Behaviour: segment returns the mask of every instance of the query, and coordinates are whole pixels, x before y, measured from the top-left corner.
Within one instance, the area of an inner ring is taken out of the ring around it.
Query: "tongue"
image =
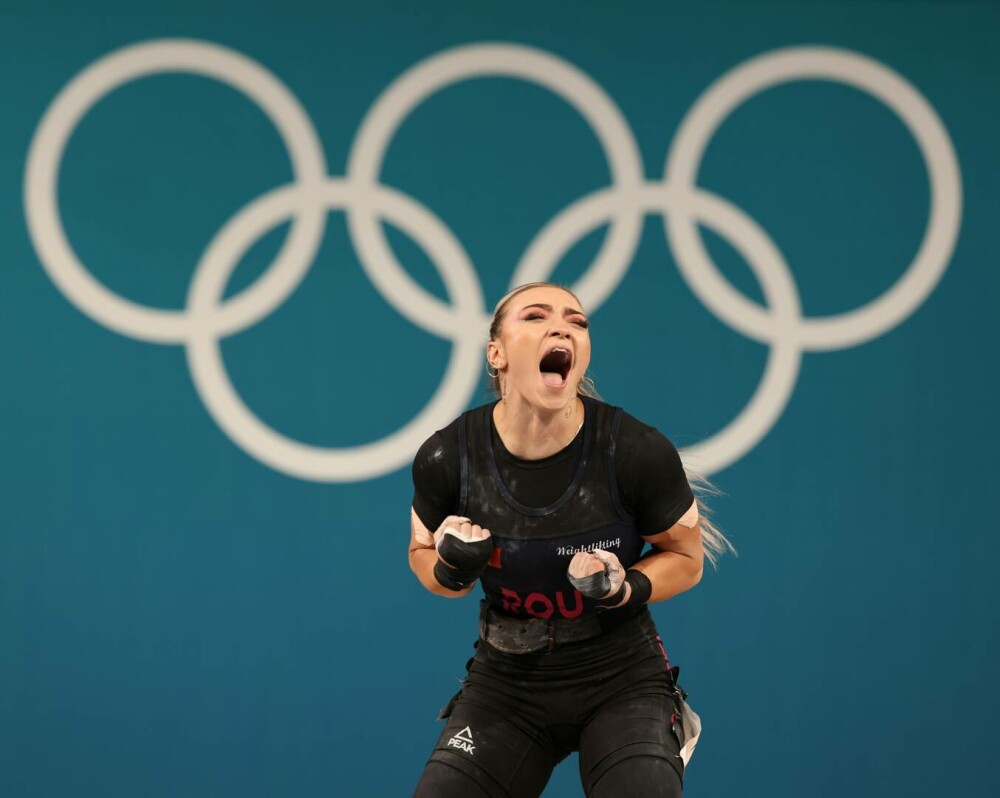
[[[565,382],[560,373],[554,372],[542,372],[543,381],[546,386],[554,388],[560,388],[564,386]]]

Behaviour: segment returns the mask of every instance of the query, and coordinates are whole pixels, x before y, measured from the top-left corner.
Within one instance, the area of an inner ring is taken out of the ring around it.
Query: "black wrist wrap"
[[[595,599],[599,599],[607,594],[611,589],[611,581],[606,568],[596,573],[583,577],[579,577],[567,576],[570,582],[583,596]]]
[[[453,591],[463,590],[478,579],[487,565],[493,549],[493,542],[491,538],[469,542],[463,541],[453,535],[444,534],[437,548],[439,558],[434,567],[433,573],[439,584]]]
[[[652,586],[650,581],[643,572],[636,569],[631,569],[626,571],[625,579],[620,589],[614,595],[603,600],[602,605],[608,608],[618,608],[646,604],[651,596]],[[631,585],[631,593],[627,602],[619,606],[626,589],[626,585]]]
[[[651,597],[652,585],[648,577],[642,571],[635,569],[627,570],[625,582],[631,585],[632,591],[628,603],[629,606],[647,603]]]

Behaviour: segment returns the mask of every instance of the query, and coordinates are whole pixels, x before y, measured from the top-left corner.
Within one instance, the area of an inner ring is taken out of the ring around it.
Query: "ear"
[[[502,346],[499,342],[491,340],[487,343],[486,355],[488,363],[496,369],[498,363],[502,364],[501,368],[506,367],[506,358]]]

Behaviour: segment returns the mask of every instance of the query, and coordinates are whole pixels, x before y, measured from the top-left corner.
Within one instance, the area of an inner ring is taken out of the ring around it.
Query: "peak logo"
[[[475,747],[470,726],[466,727],[450,738],[447,744],[449,746],[464,751],[470,755],[474,754]]]

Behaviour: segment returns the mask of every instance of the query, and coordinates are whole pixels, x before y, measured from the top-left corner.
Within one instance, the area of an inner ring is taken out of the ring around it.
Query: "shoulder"
[[[481,422],[482,418],[494,405],[490,403],[469,410],[457,417],[445,427],[436,431],[421,444],[414,458],[414,472],[419,468],[435,468],[448,467],[458,462],[461,433],[464,427],[466,434],[473,425]]]
[[[694,499],[679,453],[669,439],[657,429],[623,412],[618,436],[615,468],[618,485],[624,508],[635,519],[639,533],[644,536],[653,535],[671,527],[690,506]]]
[[[412,478],[414,490],[412,506],[417,516],[428,530],[436,529],[447,515],[457,512],[460,499],[461,466],[460,459],[459,431],[466,422],[467,414],[463,414],[445,427],[436,431],[424,441],[415,454],[412,466]]]
[[[594,412],[599,425],[608,425],[613,439],[613,450],[618,463],[637,456],[644,462],[659,462],[680,465],[680,458],[676,448],[668,438],[655,427],[645,423],[621,408],[593,398],[587,398],[588,411]]]
[[[458,457],[458,433],[459,425],[464,423],[465,413],[454,420],[445,427],[436,431],[421,444],[414,458],[414,471],[425,468],[439,467],[448,463]]]
[[[617,437],[618,448],[623,454],[652,455],[680,460],[677,450],[671,441],[661,432],[657,428],[645,423],[623,410]]]

